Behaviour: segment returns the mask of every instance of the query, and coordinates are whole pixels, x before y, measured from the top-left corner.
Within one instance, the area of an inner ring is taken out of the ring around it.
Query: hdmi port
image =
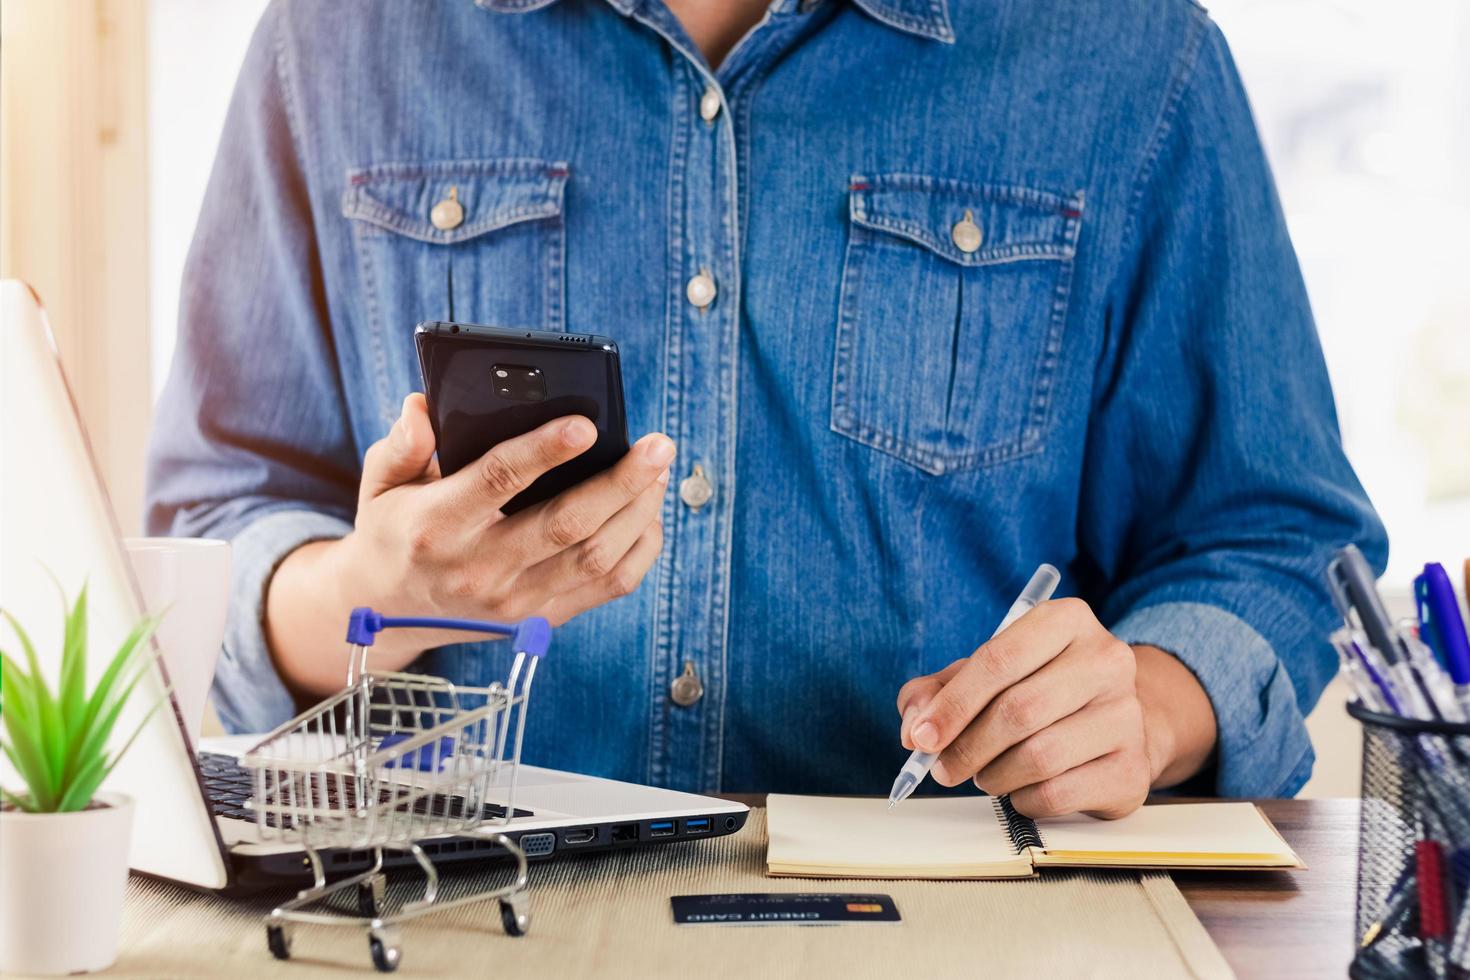
[[[592,842],[596,836],[596,832],[595,828],[583,828],[564,832],[562,836],[563,844],[572,845],[586,844]]]

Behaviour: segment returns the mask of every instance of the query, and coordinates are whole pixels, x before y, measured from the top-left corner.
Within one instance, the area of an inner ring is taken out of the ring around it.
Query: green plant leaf
[[[18,727],[13,718],[6,717],[5,725],[10,735],[10,743],[0,742],[0,747],[30,791],[32,799],[42,808],[55,800],[55,791],[42,756],[32,734]]]
[[[11,626],[20,642],[27,661],[28,675],[39,687],[49,695],[49,689],[46,685],[34,648],[28,635],[20,624],[8,610],[0,608],[0,614]]]
[[[74,605],[69,601],[65,588],[50,568],[43,564],[42,568],[55,587],[62,608],[63,622],[61,666],[58,679],[57,698],[63,721],[70,736],[74,736],[76,726],[80,723],[85,701],[86,660],[87,652],[87,586],[85,581]]]
[[[31,679],[4,652],[0,650],[0,673],[7,677],[9,711],[0,712],[0,724],[10,733],[12,740],[20,747],[14,751],[6,744],[5,751],[17,772],[30,788],[32,797],[38,800],[51,800],[57,784],[50,771],[40,746],[42,736],[38,719],[35,713]]]
[[[84,808],[91,801],[94,792],[111,769],[105,754],[99,753],[90,758],[70,782],[55,807],[55,812],[70,812]]]
[[[147,616],[138,622],[119,648],[98,682],[88,703],[84,717],[83,730],[90,730],[96,718],[115,692],[118,675],[128,663],[135,651],[148,640],[159,624],[159,617]]]
[[[129,676],[124,673],[137,660],[136,655],[160,622],[160,617],[144,617],[125,640],[95,689],[84,718],[84,729],[78,733],[70,751],[65,778],[62,784],[62,796],[70,793],[72,780],[81,778],[89,769],[97,776],[92,789],[111,771],[111,765],[100,771],[92,768],[95,760],[104,756],[108,741],[124,707],[139,681],[153,668],[153,657],[143,660]],[[80,805],[84,805],[91,797],[89,791]],[[114,760],[120,758],[122,753],[113,755]]]
[[[38,738],[37,717],[33,709],[33,696],[31,681],[25,674],[16,669],[13,661],[0,650],[0,670],[9,674],[10,700],[10,711],[0,713],[0,719],[7,725],[18,725],[34,738]]]
[[[86,704],[85,690],[88,629],[87,585],[84,584],[72,609],[64,618],[64,637],[62,663],[58,694],[63,720],[72,739],[79,735]],[[57,586],[65,611],[66,596],[58,581]]]
[[[19,771],[22,767],[10,745],[2,739],[0,739],[0,750],[10,762],[13,768]],[[26,777],[21,773],[22,779]]]
[[[65,763],[65,730],[58,705],[52,696],[43,675],[30,638],[21,625],[8,610],[0,609],[0,616],[8,622],[18,638],[26,655],[32,689],[38,708],[36,720],[40,736],[38,746],[51,774],[48,785],[54,789],[59,783]]]
[[[65,613],[61,671],[56,697],[46,684],[32,641],[18,621],[6,610],[0,608],[0,617],[10,624],[21,644],[30,670],[24,670],[9,656],[0,650],[0,689],[5,695],[0,725],[9,736],[0,746],[30,791],[25,798],[7,792],[4,798],[30,812],[62,812],[87,807],[98,787],[137,738],[155,711],[169,698],[167,693],[147,712],[120,752],[108,754],[107,743],[124,707],[140,680],[153,668],[154,655],[140,660],[141,648],[153,652],[147,644],[161,617],[143,617],[115,652],[90,696],[86,690],[87,630],[86,586],[75,604]]]
[[[77,751],[78,770],[90,763],[91,757],[103,755],[109,737],[134,688],[152,668],[152,661],[140,665],[129,678],[98,721],[85,734]],[[170,688],[163,693],[160,703],[167,700]],[[156,704],[145,717],[149,717],[157,708]]]
[[[33,801],[27,798],[20,796],[0,787],[0,798],[10,803],[17,808],[25,812],[33,813],[40,812]]]
[[[165,691],[163,695],[147,712],[119,751],[113,754],[103,770],[97,778],[92,787],[93,791],[109,776],[117,764],[126,754],[153,716],[169,700],[169,691]],[[90,790],[86,798],[90,802],[91,796]]]
[[[20,667],[4,650],[0,648],[0,680],[0,710],[1,715],[7,700],[11,711],[20,713],[25,718],[35,718],[37,711],[30,679]],[[8,685],[12,693],[8,699],[3,695],[3,688]]]

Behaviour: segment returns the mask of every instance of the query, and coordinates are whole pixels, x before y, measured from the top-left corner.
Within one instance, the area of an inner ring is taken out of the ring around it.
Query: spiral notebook
[[[956,797],[910,798],[891,811],[884,799],[793,796],[773,794],[768,799],[768,874],[788,876],[890,878],[989,878],[1030,877],[1046,867],[1093,867],[1143,869],[1278,869],[1306,867],[1256,805],[1246,802],[1146,805],[1125,818],[1109,821],[1080,815],[1036,821],[1017,813],[1006,797]]]

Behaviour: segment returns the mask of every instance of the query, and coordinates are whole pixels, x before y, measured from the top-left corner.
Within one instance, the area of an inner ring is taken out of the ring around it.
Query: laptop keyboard
[[[255,812],[244,809],[244,805],[253,793],[253,774],[239,765],[235,757],[216,753],[200,752],[197,756],[207,790],[212,813],[219,816],[250,820],[255,820]]]
[[[198,758],[212,813],[217,816],[254,821],[259,815],[245,806],[253,794],[254,773],[240,766],[235,756],[201,751]],[[455,796],[446,800],[443,796],[434,795],[414,801],[414,812],[421,815],[428,813],[431,803],[433,817],[459,816],[464,806],[463,798]],[[503,806],[488,804],[483,807],[482,820],[502,819],[506,812]],[[342,784],[350,804],[355,802],[355,783],[351,777],[343,777]],[[328,784],[327,803],[340,804],[342,799],[333,780]],[[532,811],[516,808],[514,817],[529,817],[535,815]],[[267,825],[277,826],[276,814],[267,814]],[[379,799],[386,801],[391,798],[388,790],[383,790]],[[288,829],[293,822],[288,816],[285,825]]]

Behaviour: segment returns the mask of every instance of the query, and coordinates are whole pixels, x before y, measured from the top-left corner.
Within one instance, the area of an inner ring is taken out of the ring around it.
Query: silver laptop
[[[50,676],[56,677],[61,626],[59,600],[44,565],[74,594],[84,580],[89,585],[90,635],[103,645],[120,640],[141,616],[141,596],[121,545],[119,529],[39,301],[25,283],[0,281],[0,604],[21,614]],[[249,801],[252,779],[236,762],[259,738],[244,736],[202,740],[198,752],[191,746],[177,703],[170,697],[171,711],[155,711],[106,786],[130,795],[137,801],[130,863],[135,870],[203,888],[235,892],[311,879],[309,863],[299,846],[261,838]],[[498,826],[534,860],[654,844],[698,841],[736,832],[746,823],[747,807],[720,799],[521,765],[510,821]],[[420,843],[437,865],[497,858],[497,845],[477,837],[438,837]],[[132,731],[169,687],[161,659],[130,700],[116,731]],[[326,850],[321,855],[332,877],[367,869],[374,862],[371,851]],[[414,860],[388,852],[384,865]],[[16,786],[13,772],[0,770],[7,786]],[[557,683],[554,673],[541,676],[540,684]]]

